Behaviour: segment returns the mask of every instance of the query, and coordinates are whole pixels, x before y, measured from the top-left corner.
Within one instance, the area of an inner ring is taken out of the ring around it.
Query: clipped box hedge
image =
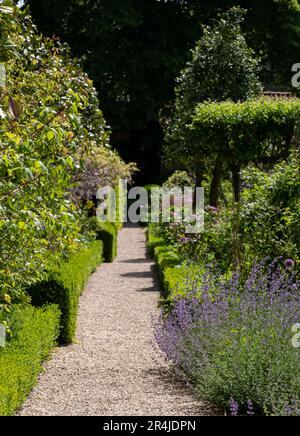
[[[180,260],[176,252],[173,247],[169,246],[164,239],[156,235],[156,228],[155,224],[150,224],[148,228],[148,244],[147,244],[149,253],[155,260],[158,267],[159,278],[163,288],[163,294],[166,299],[171,296],[177,292],[178,286],[184,279],[183,271],[180,268]]]
[[[47,269],[48,276],[46,280],[35,285],[28,290],[34,306],[40,307],[46,304],[57,304],[62,312],[60,335],[59,339],[62,344],[72,343],[75,338],[79,299],[89,277],[96,269],[103,259],[103,245],[101,241],[95,241],[70,256],[67,260],[58,262]]]
[[[117,256],[118,224],[107,222],[102,222],[98,219],[95,224],[95,229],[97,237],[97,240],[101,240],[103,243],[103,254],[105,262],[113,262]]]
[[[38,309],[28,305],[26,308],[16,307],[11,316],[10,323],[13,334],[12,339],[7,342],[5,347],[0,349],[0,416],[13,416],[25,400],[31,389],[35,386],[39,374],[42,368],[42,362],[48,357],[55,345],[59,332],[59,328],[60,312],[57,306],[53,305]]]

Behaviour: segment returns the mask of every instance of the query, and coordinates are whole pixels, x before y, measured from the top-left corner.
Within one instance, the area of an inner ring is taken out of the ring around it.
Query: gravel
[[[78,322],[77,342],[70,346],[57,348],[54,352],[51,360],[45,364],[44,371],[38,383],[19,412],[18,416],[130,416],[169,416],[210,415],[215,414],[209,405],[200,401],[189,388],[175,379],[169,366],[153,345],[152,323],[150,318],[157,313],[157,302],[160,295],[153,261],[146,256],[146,239],[143,229],[131,225],[124,228],[119,235],[119,252],[117,260],[111,264],[104,264],[93,274],[81,299]]]

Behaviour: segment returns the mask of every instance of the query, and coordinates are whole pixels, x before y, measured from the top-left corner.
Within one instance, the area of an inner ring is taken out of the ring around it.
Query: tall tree
[[[243,32],[250,47],[254,49],[260,56],[262,60],[263,68],[261,77],[265,87],[269,89],[285,89],[290,86],[291,66],[298,61],[299,57],[300,41],[300,4],[298,0],[198,0],[187,0],[186,2],[196,16],[204,22],[215,18],[217,11],[224,12],[230,8],[238,5],[248,11],[246,18],[242,26]]]

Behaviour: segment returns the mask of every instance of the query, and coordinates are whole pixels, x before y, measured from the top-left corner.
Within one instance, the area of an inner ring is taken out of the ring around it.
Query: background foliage
[[[84,64],[100,93],[105,115],[113,131],[113,144],[117,146],[127,161],[138,161],[139,167],[143,169],[139,176],[144,183],[154,182],[153,175],[159,180],[160,159],[163,136],[161,127],[169,115],[169,105],[173,102],[175,81],[189,57],[188,50],[192,48],[202,35],[202,25],[212,25],[218,14],[238,5],[248,10],[242,27],[247,43],[262,60],[262,71],[260,77],[266,89],[290,89],[291,66],[297,62],[300,45],[300,9],[297,0],[169,0],[165,1],[153,0],[53,0],[27,0],[38,28],[48,36],[57,35],[70,44],[75,55],[84,57]]]

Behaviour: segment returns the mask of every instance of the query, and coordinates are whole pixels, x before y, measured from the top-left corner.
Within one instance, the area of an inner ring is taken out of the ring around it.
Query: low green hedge
[[[31,306],[23,308],[18,307],[14,309],[9,323],[12,326],[13,338],[7,342],[5,347],[0,349],[0,416],[13,416],[25,400],[30,391],[36,383],[39,374],[42,368],[42,362],[47,358],[54,347],[59,333],[59,326],[60,312],[57,306],[53,305],[38,309]]]
[[[166,246],[166,243],[163,238],[157,235],[156,232],[156,225],[152,223],[150,225],[149,223],[148,229],[147,236],[148,234],[147,245],[148,251],[150,255],[150,256],[154,257],[154,251],[156,247],[162,246]]]
[[[47,274],[48,276],[46,280],[31,287],[29,291],[34,306],[40,307],[46,304],[57,304],[62,312],[60,338],[60,343],[67,344],[73,342],[75,338],[79,299],[88,279],[103,259],[103,245],[101,241],[95,241],[83,248],[79,251],[69,256],[67,260],[57,263],[48,268]]]
[[[148,243],[147,243],[149,254],[155,259],[158,269],[159,277],[163,291],[162,306],[163,304],[166,314],[173,306],[175,300],[179,297],[187,297],[192,291],[193,293],[196,285],[200,290],[206,268],[202,263],[188,262],[182,262],[176,250],[171,246],[161,237],[157,233],[157,225],[152,223],[148,228]]]
[[[118,225],[113,223],[107,222],[101,222],[99,219],[96,223],[95,229],[97,236],[97,240],[101,240],[103,243],[103,254],[105,262],[113,262],[117,255],[117,249],[118,229]]]
[[[155,260],[158,267],[159,278],[163,288],[163,294],[166,299],[176,294],[181,283],[185,277],[180,267],[181,262],[175,249],[167,244],[164,239],[156,234],[156,228],[155,224],[150,224],[148,228],[148,244],[147,244],[149,253]]]

